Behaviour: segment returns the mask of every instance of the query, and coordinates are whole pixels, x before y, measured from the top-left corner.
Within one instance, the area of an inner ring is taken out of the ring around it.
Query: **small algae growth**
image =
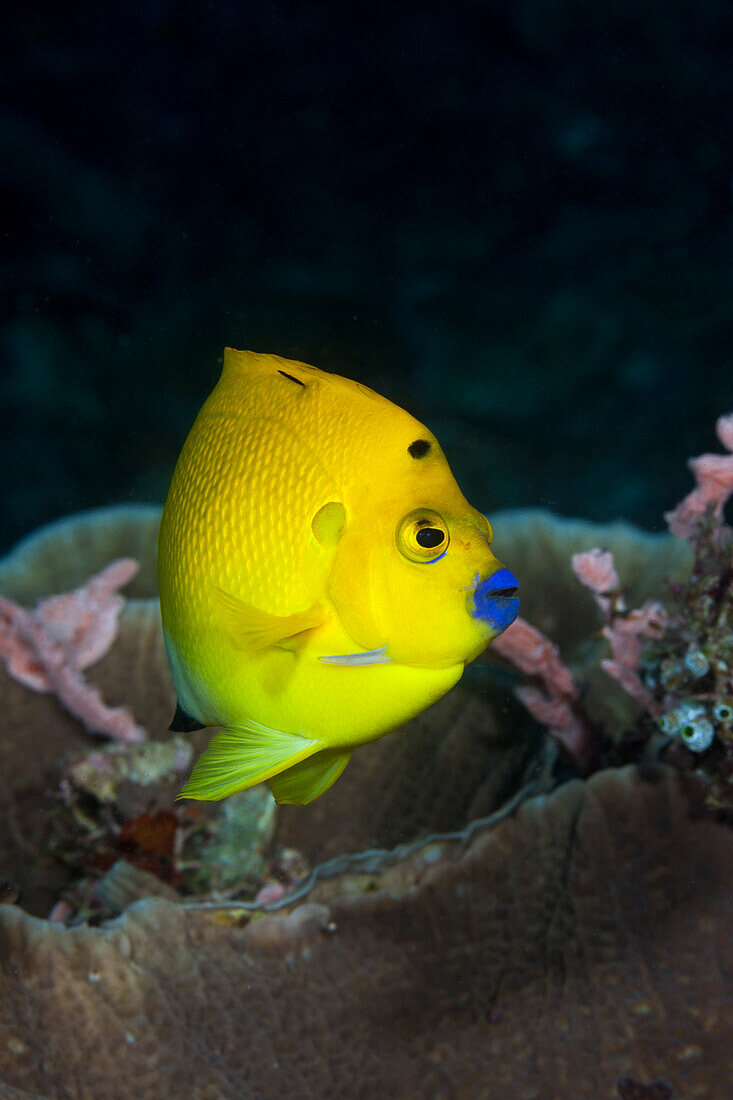
[[[262,785],[237,793],[224,802],[218,815],[212,823],[210,834],[201,844],[198,854],[194,856],[195,844],[191,845],[191,854],[199,863],[192,877],[198,881],[198,888],[208,891],[227,891],[255,885],[265,877],[267,866],[264,853],[271,842],[275,825],[276,805],[269,788]]]
[[[111,804],[116,802],[121,783],[130,783],[142,787],[151,787],[181,776],[188,769],[193,753],[191,745],[182,737],[177,736],[167,741],[148,741],[135,744],[112,743],[101,749],[94,749],[70,759],[65,772],[68,781],[76,790],[91,795],[102,803]]]

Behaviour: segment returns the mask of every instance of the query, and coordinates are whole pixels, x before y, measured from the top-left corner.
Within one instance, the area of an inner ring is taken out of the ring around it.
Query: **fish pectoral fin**
[[[351,753],[334,749],[323,749],[268,780],[277,804],[289,804],[304,805],[313,801],[325,792],[339,777],[349,761]]]
[[[354,666],[393,663],[391,658],[386,653],[388,647],[384,646],[377,649],[349,654],[335,655],[327,655],[319,656],[319,661],[329,664],[338,665],[350,665]]]
[[[262,611],[247,604],[235,596],[217,587],[215,591],[220,623],[234,648],[254,651],[285,644],[306,630],[319,626],[326,620],[326,613],[324,608],[316,604],[305,610],[288,616],[279,616]]]
[[[298,764],[322,748],[322,742],[274,730],[253,721],[247,721],[240,726],[225,728],[214,735],[208,747],[197,761],[189,779],[178,796],[215,801],[269,779],[277,773]]]

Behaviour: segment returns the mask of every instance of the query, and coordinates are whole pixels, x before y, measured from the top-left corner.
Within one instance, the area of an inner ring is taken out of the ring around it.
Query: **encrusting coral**
[[[691,543],[694,556],[691,573],[685,581],[668,581],[669,607],[650,599],[629,611],[612,553],[597,547],[572,555],[571,563],[578,580],[591,592],[603,618],[602,634],[610,646],[612,656],[600,659],[600,668],[616,680],[642,710],[635,729],[628,729],[622,742],[636,751],[643,742],[655,757],[663,754],[678,766],[697,766],[710,783],[709,802],[715,807],[733,812],[733,533],[723,522],[723,509],[733,490],[733,455],[704,455],[689,461],[698,485],[665,517],[672,534]],[[608,739],[590,720],[583,708],[581,689],[549,639],[520,618],[492,646],[522,671],[537,678],[541,686],[518,686],[514,693],[566,750],[581,776],[609,761]],[[722,444],[733,452],[733,414],[718,419],[715,429]],[[678,738],[684,750],[670,746],[669,739]],[[660,741],[657,730],[668,736]]]

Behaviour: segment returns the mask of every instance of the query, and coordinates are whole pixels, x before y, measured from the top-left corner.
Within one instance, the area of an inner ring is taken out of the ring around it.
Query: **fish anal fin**
[[[206,727],[201,723],[186,712],[177,702],[174,716],[168,729],[173,732],[191,733]]]
[[[296,643],[297,636],[308,630],[323,624],[327,616],[324,607],[315,604],[305,610],[286,616],[278,616],[255,608],[229,593],[217,587],[215,591],[220,623],[234,648],[257,652],[272,646],[283,646],[292,648]]]
[[[297,735],[283,733],[252,721],[248,721],[237,727],[224,728],[214,735],[208,747],[197,761],[189,779],[178,796],[200,800],[215,801],[269,779],[278,772],[296,765],[322,748],[322,742]]]
[[[352,753],[334,749],[324,749],[270,778],[269,783],[277,803],[303,805],[312,802],[326,791],[339,778],[349,760]]]

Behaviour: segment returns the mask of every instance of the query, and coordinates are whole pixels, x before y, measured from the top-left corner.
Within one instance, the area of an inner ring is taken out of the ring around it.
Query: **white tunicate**
[[[716,720],[723,723],[730,723],[733,719],[733,703],[729,702],[724,699],[720,699],[715,704],[713,708],[713,715]]]
[[[687,652],[684,659],[684,664],[687,669],[695,678],[699,679],[706,675],[710,667],[708,659],[702,651],[702,650],[691,647]]]
[[[662,685],[666,685],[681,672],[681,666],[677,661],[665,660],[661,666],[659,678]]]
[[[680,733],[681,729],[691,723],[698,718],[705,716],[705,707],[701,704],[689,701],[681,704],[668,712],[665,716],[668,720],[667,727],[667,731],[673,734]]]
[[[669,735],[673,734],[675,731],[677,723],[673,718],[673,712],[671,713],[665,713],[660,716],[657,721],[657,725],[662,733]]]
[[[680,736],[690,750],[697,753],[701,753],[707,750],[712,744],[715,738],[715,728],[712,722],[705,716],[698,716],[679,730]]]

